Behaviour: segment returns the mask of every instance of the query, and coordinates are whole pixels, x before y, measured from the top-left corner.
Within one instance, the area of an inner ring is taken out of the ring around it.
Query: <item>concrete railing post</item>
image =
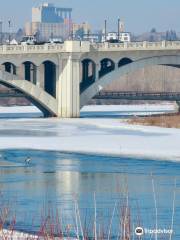
[[[127,49],[128,47],[128,43],[126,42],[124,42],[124,48]]]
[[[162,47],[165,48],[166,46],[166,41],[162,41]]]
[[[145,48],[146,50],[147,46],[147,41],[144,41],[143,44],[143,48]]]

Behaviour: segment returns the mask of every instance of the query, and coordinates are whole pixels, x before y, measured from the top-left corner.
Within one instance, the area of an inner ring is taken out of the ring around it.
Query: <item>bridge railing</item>
[[[56,44],[46,43],[42,45],[1,45],[0,48],[0,54],[12,54],[31,53],[45,53],[72,52],[89,52],[90,46],[90,42],[86,41],[66,41],[62,44]]]
[[[135,100],[150,100],[175,101],[179,101],[180,99],[180,92],[135,92],[131,91],[123,92],[122,92],[102,91],[93,98],[96,99],[112,99]]]
[[[153,42],[149,42],[146,41],[142,42],[134,42],[116,43],[107,43],[109,42],[101,43],[95,43],[91,45],[91,50],[94,51],[117,51],[118,49],[121,50],[156,50],[173,49],[180,50],[180,41],[169,41]]]
[[[8,54],[24,52],[36,53],[43,52],[43,53],[50,52],[63,52],[65,51],[64,46],[64,44],[46,44],[42,45],[1,45],[0,48],[0,54]]]
[[[104,95],[106,96],[110,95],[111,96],[116,95],[127,96],[125,95],[138,96],[149,95],[164,96],[169,95],[173,96],[177,95],[180,96],[180,92],[167,92],[169,91],[159,92],[159,91],[157,92],[153,91],[155,92],[151,92],[137,91],[102,91],[97,94],[100,96],[104,96]]]
[[[63,44],[47,44],[49,43],[42,45],[1,45],[0,48],[0,54],[10,54],[31,53],[47,53],[68,52],[79,52],[100,51],[113,51],[134,50],[165,50],[163,49],[169,50],[173,49],[178,50],[180,50],[180,41],[172,41],[150,42],[136,42],[114,43],[107,43],[109,42],[101,43],[92,43],[85,41],[79,42],[81,41],[67,41]]]

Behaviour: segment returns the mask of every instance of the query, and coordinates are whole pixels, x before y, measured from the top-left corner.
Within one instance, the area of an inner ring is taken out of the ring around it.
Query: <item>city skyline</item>
[[[139,0],[137,4],[136,2],[114,0],[113,3],[100,0],[95,2],[95,1],[88,2],[81,0],[60,0],[62,1],[54,0],[45,1],[39,0],[27,0],[29,1],[18,0],[17,2],[8,0],[8,1],[2,3],[0,11],[0,20],[3,21],[4,30],[8,30],[8,20],[11,19],[12,23],[12,30],[16,31],[19,27],[20,28],[24,27],[25,22],[31,20],[31,8],[45,2],[53,3],[58,6],[63,7],[73,7],[73,14],[72,14],[74,22],[89,22],[92,26],[93,29],[103,29],[104,19],[107,19],[108,23],[108,30],[111,31],[116,30],[117,22],[118,17],[125,21],[126,30],[135,33],[140,33],[149,31],[151,28],[155,27],[159,31],[165,31],[168,29],[174,29],[178,32],[180,32],[180,26],[178,22],[178,15],[179,17],[178,7],[180,7],[180,3],[176,0],[169,1],[169,0],[162,1],[162,0],[157,1],[153,0],[149,2],[145,0]],[[100,10],[103,5],[103,11]]]

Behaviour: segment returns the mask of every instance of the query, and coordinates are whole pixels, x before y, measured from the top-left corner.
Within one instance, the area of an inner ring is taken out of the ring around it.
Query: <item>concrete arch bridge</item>
[[[130,43],[122,43],[116,44],[106,43],[92,44],[88,42],[67,41],[63,44],[51,44],[27,46],[10,46],[8,45],[0,46],[0,83],[16,91],[17,93],[22,94],[26,97],[42,111],[46,117],[51,116],[67,118],[79,117],[81,107],[85,106],[88,102],[108,85],[115,81],[119,81],[120,77],[150,66],[167,66],[173,68],[179,68],[180,64],[180,42],[164,42],[150,43],[146,42]],[[168,97],[169,90],[164,89]]]

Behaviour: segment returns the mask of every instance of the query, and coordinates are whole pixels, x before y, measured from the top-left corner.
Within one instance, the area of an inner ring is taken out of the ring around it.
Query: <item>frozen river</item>
[[[174,181],[176,177],[177,183],[175,213],[173,229],[177,240],[180,236],[179,224],[180,220],[180,210],[179,206],[180,202],[180,163],[133,159],[129,159],[124,157],[107,157],[76,154],[70,154],[51,151],[5,150],[1,152],[1,157],[6,160],[4,166],[0,168],[0,186],[4,202],[10,202],[11,209],[16,213],[16,229],[30,232],[39,230],[42,223],[42,216],[47,217],[49,209],[61,212],[64,224],[64,230],[66,225],[74,223],[74,199],[77,199],[80,211],[82,222],[89,222],[93,223],[94,211],[94,193],[96,194],[97,214],[97,223],[104,227],[105,234],[107,234],[108,225],[111,218],[114,206],[117,204],[116,213],[113,220],[112,236],[116,236],[118,232],[119,221],[123,207],[126,206],[126,188],[127,186],[128,192],[131,227],[141,226],[151,229],[155,229],[155,210],[151,174],[152,172],[154,177],[158,214],[158,228],[163,229],[170,229],[171,223],[173,203]],[[27,167],[24,161],[27,156],[31,157],[31,164]]]

